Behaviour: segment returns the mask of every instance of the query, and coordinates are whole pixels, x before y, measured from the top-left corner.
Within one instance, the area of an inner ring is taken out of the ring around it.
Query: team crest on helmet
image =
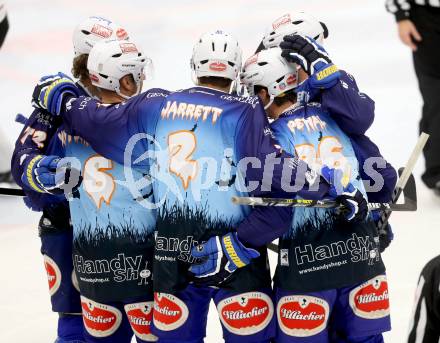
[[[120,47],[122,52],[125,53],[137,53],[138,51],[138,50],[135,44],[131,43],[120,43]]]
[[[107,27],[101,25],[96,23],[92,28],[91,33],[92,33],[105,39],[111,37],[113,31],[111,28]]]
[[[209,69],[213,70],[214,71],[222,71],[226,70],[227,66],[223,63],[218,61],[216,61],[209,64]]]
[[[89,334],[94,337],[107,337],[113,334],[120,326],[122,318],[122,313],[117,308],[107,305],[95,302],[81,295],[81,303],[84,326]]]
[[[229,332],[239,335],[250,335],[261,331],[267,327],[273,317],[274,309],[272,301],[270,297],[264,293],[258,292],[249,292],[247,293],[239,294],[222,300],[218,303],[217,308],[221,321]]]
[[[291,23],[291,19],[290,14],[286,14],[277,19],[272,23],[273,30],[275,30],[279,28],[279,27],[289,23]]]
[[[61,272],[58,266],[55,261],[45,254],[43,257],[44,259],[44,263],[48,281],[50,295],[53,296],[58,290],[61,284],[61,281],[62,277]]]
[[[326,328],[329,315],[329,304],[323,299],[311,296],[292,295],[283,297],[278,301],[277,308],[277,317],[279,326],[286,335],[297,337],[309,337],[320,333]]]
[[[124,40],[128,39],[128,34],[125,29],[121,28],[117,29],[116,33],[116,37],[120,40]]]
[[[154,342],[159,339],[151,333],[151,323],[153,319],[153,301],[148,302],[144,302],[129,304],[125,305],[124,308],[131,326],[136,336],[142,340],[150,342]]]
[[[186,321],[188,317],[189,313],[188,309],[185,303],[181,300],[175,296],[170,294],[164,293],[155,293],[154,298],[154,314],[153,318],[154,324],[159,330],[166,331],[171,331],[176,329],[182,326]]]
[[[388,316],[390,312],[389,305],[389,299],[387,279],[385,275],[380,275],[371,279],[350,291],[349,300],[350,306],[355,314],[361,318],[370,319],[376,319]]]

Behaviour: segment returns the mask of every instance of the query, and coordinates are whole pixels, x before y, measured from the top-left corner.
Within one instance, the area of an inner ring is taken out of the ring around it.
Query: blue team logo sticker
[[[221,322],[228,331],[237,335],[251,335],[259,332],[265,329],[269,324],[273,318],[274,310],[273,302],[267,294],[260,292],[249,292],[236,295],[222,300],[217,304],[217,308]]]

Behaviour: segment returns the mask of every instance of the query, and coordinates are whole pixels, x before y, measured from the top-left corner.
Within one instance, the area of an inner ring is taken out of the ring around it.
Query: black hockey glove
[[[252,259],[259,257],[260,255],[256,250],[245,247],[239,240],[235,231],[222,236],[217,236],[211,237],[208,241],[197,246],[193,247],[191,254],[194,258],[202,259],[202,263],[193,265],[189,269],[195,276],[194,284],[202,286],[217,286],[231,277],[233,272],[239,268],[244,267],[250,263]]]
[[[47,110],[51,115],[59,115],[60,113],[64,97],[69,95],[77,98],[80,94],[76,85],[70,77],[60,72],[58,74],[45,76],[41,78],[35,87],[32,97],[32,102],[33,106]]]
[[[337,67],[332,62],[324,48],[317,43],[316,41],[309,37],[305,37],[295,34],[291,35],[285,36],[280,44],[282,51],[282,55],[287,61],[299,64],[301,67],[309,76],[308,82],[312,88],[323,89],[329,88],[335,85],[339,79],[340,73]]]
[[[363,194],[349,182],[345,186],[343,181],[344,177],[343,172],[339,169],[333,169],[326,166],[321,169],[321,174],[326,181],[330,184],[329,195],[336,200],[339,204],[343,206],[343,210],[339,213],[349,222],[359,222],[365,220],[368,214],[368,204]]]
[[[379,249],[381,253],[388,247],[394,238],[394,234],[391,227],[389,223],[387,223],[386,227],[383,229],[379,231]],[[372,213],[372,217],[374,222],[377,223],[382,215],[383,212],[380,210],[373,210]]]

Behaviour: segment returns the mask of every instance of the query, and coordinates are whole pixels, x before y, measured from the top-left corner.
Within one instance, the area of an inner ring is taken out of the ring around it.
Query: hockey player
[[[411,321],[408,343],[437,343],[440,339],[440,256],[437,256],[428,262],[424,267],[420,275],[416,291],[413,317]]]
[[[383,342],[381,333],[390,329],[388,294],[384,265],[380,257],[377,233],[372,219],[344,221],[332,210],[316,209],[294,209],[291,230],[280,239],[280,251],[275,280],[275,290],[277,306],[277,342]],[[323,50],[314,40],[296,35],[288,36],[286,43],[282,43],[283,55],[291,61],[297,62],[309,77],[297,88],[297,66],[281,58],[281,50],[277,48],[262,51],[246,61],[241,79],[251,94],[258,94],[265,106],[268,116],[275,120],[270,126],[282,147],[317,168],[322,168],[322,173],[340,183],[333,191],[340,193],[348,192],[361,197],[366,197],[358,168],[355,151],[356,147],[333,119],[332,107],[327,106],[325,93],[340,85],[341,74]],[[348,84],[345,92],[341,90],[338,97],[334,90],[333,105],[348,103],[346,97],[350,97]],[[395,177],[385,181],[385,187],[379,190],[382,197],[390,197],[395,181]],[[314,94],[314,102],[303,101],[296,103],[301,91]]]
[[[283,209],[256,209],[246,218],[247,210],[230,204],[230,195],[245,193],[235,188],[236,180],[240,178],[246,164],[240,164],[241,157],[254,158],[253,169],[247,170],[246,179],[252,181],[263,179],[263,168],[257,165],[267,157],[285,157],[282,151],[275,147],[267,127],[267,120],[256,98],[247,99],[230,96],[227,92],[240,67],[241,54],[237,42],[229,35],[218,32],[203,35],[194,49],[192,66],[200,86],[170,94],[154,120],[148,94],[132,98],[122,106],[104,107],[90,101],[84,104],[82,99],[65,99],[67,110],[63,113],[65,121],[77,130],[85,131],[91,120],[95,123],[94,131],[86,136],[100,152],[106,150],[110,156],[121,142],[108,143],[111,135],[93,137],[97,129],[103,133],[102,129],[126,132],[133,125],[124,125],[122,118],[142,124],[146,132],[156,138],[155,145],[167,147],[164,151],[157,152],[152,172],[155,177],[154,197],[166,200],[158,214],[155,262],[155,289],[161,292],[156,297],[154,329],[162,342],[201,342],[204,336],[208,306],[211,298],[217,302],[227,342],[241,340],[265,342],[272,336],[271,322],[273,309],[269,294],[270,280],[266,264],[266,251],[259,248],[259,253],[243,245],[239,240],[258,246],[278,236],[290,222],[283,215]],[[189,285],[188,266],[195,260],[190,255],[192,246],[209,238],[208,243],[203,245],[197,257],[209,257],[206,262],[191,269],[199,277],[193,282],[221,284],[222,288],[217,290]],[[37,101],[49,108],[51,102],[57,102],[56,86],[49,91],[37,87]],[[273,187],[281,190],[280,166],[272,164],[279,175],[273,178]],[[194,142],[191,137],[216,143],[208,145],[186,146]],[[198,163],[214,163],[204,176],[204,166]],[[356,213],[361,204],[355,201],[356,206],[350,206]],[[237,306],[246,306],[244,310],[235,310]],[[199,168],[195,174],[190,169],[195,167]],[[227,233],[221,237],[209,237]]]
[[[336,123],[350,138],[352,144],[355,148],[355,153],[360,165],[359,171],[361,177],[365,184],[370,202],[389,202],[388,194],[394,189],[388,189],[378,193],[372,185],[376,184],[375,178],[382,177],[385,181],[383,187],[393,187],[396,174],[394,169],[383,159],[378,148],[365,134],[368,129],[372,124],[375,116],[374,112],[375,103],[368,95],[360,91],[353,76],[343,70],[339,70],[339,82],[322,93],[312,88],[301,92],[306,99],[313,100],[317,95],[321,98],[320,102],[325,106],[329,114]],[[273,21],[266,29],[265,33],[256,53],[262,50],[279,47],[285,35],[298,34],[312,38],[321,46],[329,35],[327,26],[308,13],[300,12],[286,13]],[[394,236],[390,225],[388,224],[385,230],[380,233],[380,248],[381,252],[389,246]],[[309,78],[303,69],[298,68],[298,84]],[[380,211],[373,211],[373,216],[377,221],[380,217]],[[376,158],[366,161],[371,155]],[[367,167],[371,172],[366,172]]]
[[[58,195],[50,195],[54,193],[61,193],[64,181],[63,174],[55,180],[57,163],[65,151],[60,141],[65,135],[52,116],[42,109],[36,109],[27,121],[17,141],[12,160],[12,169],[16,181],[26,192],[25,202],[31,209],[44,212],[39,224],[39,233],[42,243],[41,251],[43,255],[47,273],[53,311],[59,313],[57,342],[83,342],[84,329],[81,314],[81,304],[77,281],[73,272],[72,253],[72,228],[70,224],[70,216],[68,204],[63,194]],[[107,19],[99,17],[90,17],[79,24],[74,31],[73,36],[74,57],[72,72],[79,80],[77,84],[80,93],[87,96],[97,96],[96,90],[89,80],[86,67],[88,55],[91,48],[96,42],[106,37],[125,39],[127,36],[124,29]]]
[[[85,336],[86,342],[130,342],[134,331],[138,343],[158,340],[151,334],[150,325],[153,309],[152,272],[152,260],[154,244],[155,212],[144,207],[142,203],[149,201],[148,196],[152,186],[142,189],[144,197],[134,198],[124,180],[124,176],[127,171],[137,180],[143,178],[141,174],[97,154],[83,138],[76,132],[74,127],[66,126],[61,139],[66,151],[66,156],[74,157],[81,165],[83,180],[78,192],[70,201],[73,229],[73,255],[75,272],[79,282],[84,323],[86,331]],[[121,101],[139,93],[144,77],[143,71],[145,66],[151,62],[134,42],[119,40],[97,42],[87,58],[87,70],[82,71],[89,76],[97,90],[103,106]],[[82,99],[84,107],[93,98],[87,97]]]

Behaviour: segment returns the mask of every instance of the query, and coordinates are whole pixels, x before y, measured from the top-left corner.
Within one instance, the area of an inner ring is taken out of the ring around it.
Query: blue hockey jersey
[[[342,287],[363,281],[385,271],[378,249],[378,234],[373,222],[369,219],[361,223],[347,223],[334,210],[328,209],[296,208],[293,212],[292,228],[280,239],[280,252],[275,281],[278,287],[298,291],[314,291]],[[283,113],[271,126],[275,136],[283,148],[295,154],[318,170],[324,166],[341,170],[343,174],[342,183],[345,187],[350,182],[366,196],[366,192],[362,181],[355,149],[349,136],[344,133],[331,117],[328,111],[319,103],[309,103],[304,105],[297,104]]]

